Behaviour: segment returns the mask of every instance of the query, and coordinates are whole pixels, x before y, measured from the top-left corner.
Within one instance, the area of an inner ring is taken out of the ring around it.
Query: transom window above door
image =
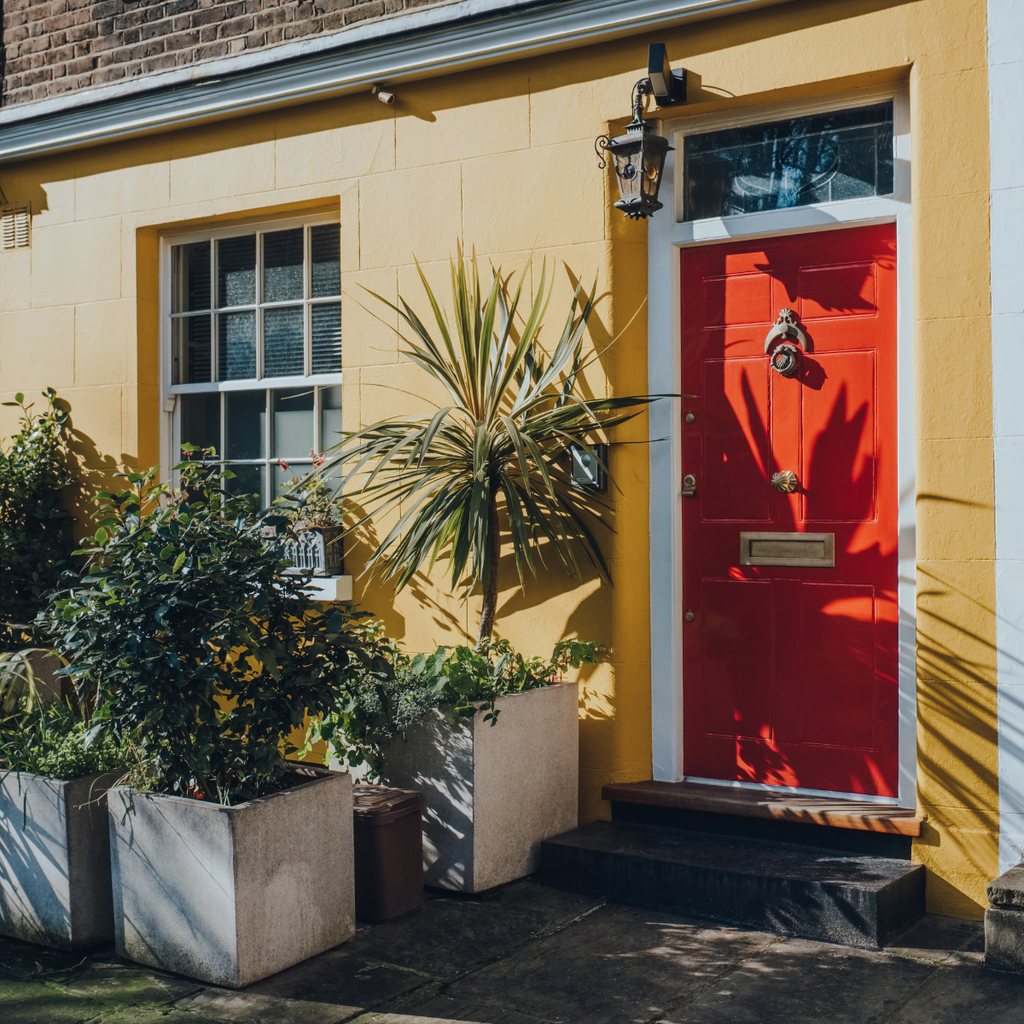
[[[182,443],[214,448],[235,475],[225,482],[231,491],[257,494],[267,506],[290,479],[312,469],[312,455],[336,443],[341,425],[342,360],[340,230],[336,216],[322,215],[300,220],[230,227],[168,238],[164,244],[165,318],[164,380],[173,413],[167,455],[173,465],[179,461]]]
[[[894,125],[892,100],[868,106],[814,114],[684,136],[683,219],[688,221],[892,194],[894,187]]]

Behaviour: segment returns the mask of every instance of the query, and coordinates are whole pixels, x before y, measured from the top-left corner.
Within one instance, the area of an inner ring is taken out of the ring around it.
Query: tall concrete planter
[[[69,781],[59,781],[32,774],[11,772],[0,779],[0,934],[53,947],[77,948],[111,940],[114,930],[110,876],[110,852],[105,801],[107,789],[118,777],[116,772],[100,774]]]
[[[344,942],[355,933],[351,778],[344,774],[303,767],[309,782],[232,807],[166,795],[137,793],[118,787],[108,794],[116,946],[119,954],[145,964],[229,988],[243,987]]]
[[[500,713],[493,728],[480,712],[470,721],[451,727],[438,712],[432,712],[385,748],[383,769],[387,783],[399,788],[421,790],[427,799],[424,817],[424,883],[464,892],[479,892],[537,871],[541,841],[578,826],[578,687],[568,682],[499,698],[496,705]]]

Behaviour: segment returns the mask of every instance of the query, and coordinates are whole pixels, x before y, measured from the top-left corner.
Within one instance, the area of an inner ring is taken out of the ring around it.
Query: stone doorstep
[[[923,914],[925,867],[900,860],[871,856],[856,856],[775,842],[728,837],[646,825],[595,822],[542,843],[541,882],[633,905],[785,934],[876,949]]]
[[[671,808],[678,810],[703,812],[916,837],[920,835],[924,820],[911,810],[857,800],[749,790],[689,782],[645,782],[610,784],[603,786],[602,797],[610,802]]]

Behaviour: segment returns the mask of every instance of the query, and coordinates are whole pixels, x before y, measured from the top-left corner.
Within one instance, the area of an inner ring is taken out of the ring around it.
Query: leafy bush
[[[85,551],[90,563],[80,585],[55,602],[45,621],[84,705],[109,708],[110,725],[117,737],[135,736],[144,770],[132,782],[158,791],[233,804],[277,789],[287,768],[282,756],[288,731],[303,725],[306,710],[315,715],[334,707],[339,677],[356,669],[388,674],[380,639],[361,625],[366,616],[349,605],[326,608],[302,591],[306,578],[294,572],[260,541],[266,513],[258,512],[252,496],[231,496],[222,491],[223,465],[204,461],[215,453],[186,447],[193,459],[180,465],[182,490],[172,495],[155,482],[155,471],[127,474],[128,491],[98,494],[97,531]]]
[[[53,703],[41,706],[15,730],[0,736],[0,771],[31,773],[58,780],[66,781],[102,772],[125,769],[135,757],[129,738],[118,739],[99,721],[90,721],[68,705]]]
[[[306,750],[318,739],[327,742],[325,764],[335,757],[348,768],[362,768],[371,780],[382,776],[386,744],[436,707],[452,725],[483,711],[485,721],[496,724],[500,710],[495,707],[496,698],[545,686],[559,679],[568,669],[596,663],[605,649],[593,642],[570,639],[557,643],[550,658],[525,657],[514,651],[507,640],[484,640],[474,646],[439,647],[430,654],[407,655],[391,640],[386,647],[390,671],[382,673],[374,670],[352,672],[346,679],[342,698],[335,708],[312,723]],[[371,627],[380,639],[379,625]]]
[[[69,514],[60,503],[63,490],[73,481],[67,472],[66,431],[69,413],[57,405],[56,392],[50,387],[43,394],[48,401],[45,413],[32,414],[33,404],[26,405],[24,395],[18,392],[14,401],[3,404],[21,408],[21,429],[5,447],[0,445],[0,651],[24,647],[31,624],[65,571],[73,567]]]

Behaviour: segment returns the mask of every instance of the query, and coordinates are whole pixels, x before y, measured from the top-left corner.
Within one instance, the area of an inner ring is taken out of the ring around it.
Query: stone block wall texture
[[[21,104],[87,88],[340,30],[366,20],[399,15],[406,10],[438,5],[448,0],[175,0],[0,0],[3,17],[3,48],[0,54],[0,106]]]

